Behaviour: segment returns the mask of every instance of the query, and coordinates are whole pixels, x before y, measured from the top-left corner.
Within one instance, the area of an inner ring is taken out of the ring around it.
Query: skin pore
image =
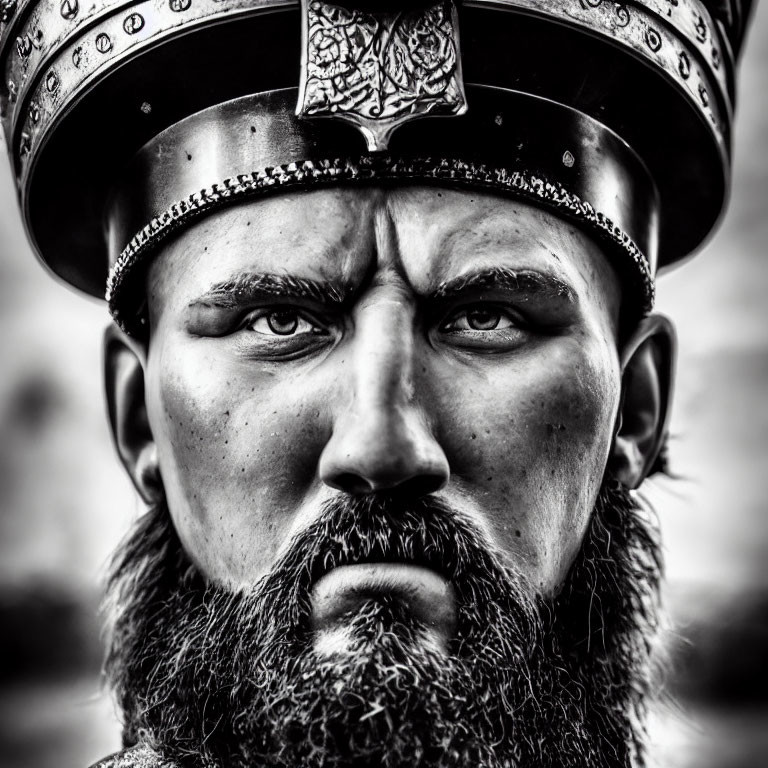
[[[155,260],[147,277],[151,332],[145,379],[147,418],[170,511],[183,545],[203,573],[220,584],[252,584],[268,570],[292,536],[312,523],[323,503],[339,492],[397,491],[419,495],[430,492],[468,515],[544,595],[556,593],[578,549],[603,476],[619,407],[620,366],[616,340],[620,291],[617,278],[598,246],[578,229],[533,206],[484,194],[424,188],[382,190],[339,189],[275,197],[223,210],[182,232]]]

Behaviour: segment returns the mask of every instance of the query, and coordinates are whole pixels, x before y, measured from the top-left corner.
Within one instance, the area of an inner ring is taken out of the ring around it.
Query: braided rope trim
[[[139,267],[145,263],[156,247],[177,230],[203,215],[226,205],[273,191],[303,189],[319,185],[419,181],[450,186],[486,189],[538,202],[589,228],[601,239],[615,246],[627,256],[640,292],[640,308],[644,315],[650,312],[654,302],[655,286],[647,259],[629,236],[606,216],[558,183],[553,183],[526,171],[493,168],[460,160],[427,158],[397,159],[387,156],[363,156],[356,160],[342,159],[298,162],[272,167],[227,179],[175,203],[163,213],[155,217],[130,240],[111,269],[107,282],[106,295],[110,313],[119,327],[129,334],[137,334],[146,321],[138,315],[136,308],[141,302],[135,300],[133,313],[129,308],[129,286]]]

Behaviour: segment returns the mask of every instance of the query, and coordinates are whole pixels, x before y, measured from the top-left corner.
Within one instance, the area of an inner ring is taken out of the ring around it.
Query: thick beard
[[[457,768],[461,766],[563,768],[642,765],[645,702],[649,687],[651,643],[656,628],[660,561],[655,527],[624,489],[607,482],[600,493],[586,537],[561,593],[555,600],[536,600],[522,578],[467,520],[435,499],[410,500],[346,496],[329,505],[319,520],[295,539],[289,551],[253,589],[235,592],[207,584],[185,555],[164,507],[146,515],[115,557],[108,587],[111,620],[106,671],[124,716],[126,743],[141,741],[183,765],[347,767],[363,765]],[[457,633],[446,652],[430,643],[424,628],[394,599],[370,599],[351,615],[352,649],[339,658],[316,655],[310,629],[310,587],[319,574],[347,562],[403,559],[420,562],[443,572],[453,585],[457,600]]]

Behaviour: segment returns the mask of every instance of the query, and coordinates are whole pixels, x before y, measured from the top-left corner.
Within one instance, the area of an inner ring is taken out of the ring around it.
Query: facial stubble
[[[106,669],[124,715],[126,742],[144,741],[168,758],[187,765],[347,767],[352,766],[558,766],[628,766],[642,763],[642,725],[660,570],[655,530],[629,494],[612,481],[603,484],[585,541],[560,595],[554,600],[538,600],[520,575],[465,518],[432,497],[409,501],[392,497],[339,497],[299,536],[269,574],[252,589],[234,592],[207,584],[184,553],[164,508],[149,513],[116,557],[109,588],[113,617]],[[346,619],[353,642],[343,656],[319,656],[314,648],[310,617],[311,584],[328,569],[354,561],[415,561],[440,571],[453,584],[457,602],[457,628],[447,652],[429,642],[426,628],[395,598],[379,597],[364,602]]]

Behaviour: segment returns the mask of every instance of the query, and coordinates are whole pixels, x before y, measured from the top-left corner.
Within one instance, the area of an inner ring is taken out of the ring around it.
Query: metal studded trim
[[[17,180],[24,186],[31,163],[48,133],[74,99],[79,97],[94,81],[129,58],[167,38],[221,20],[292,7],[296,0],[143,0],[101,0],[87,4],[79,0],[29,2],[0,29],[0,71],[4,80],[0,92],[8,145],[12,152]],[[715,25],[701,0],[570,0],[554,3],[549,0],[464,0],[468,6],[511,9],[572,25],[612,42],[662,71],[687,97],[694,108],[709,125],[717,142],[724,148],[728,142],[731,108],[724,54]],[[11,31],[17,37],[11,45]]]
[[[130,240],[111,269],[107,283],[106,296],[110,312],[117,325],[130,335],[141,335],[147,319],[137,309],[144,304],[143,283],[138,287],[134,280],[158,246],[173,233],[203,215],[229,204],[273,191],[308,188],[318,185],[422,182],[453,186],[485,189],[535,201],[588,228],[601,240],[626,256],[626,271],[636,285],[640,308],[645,315],[653,308],[655,287],[647,259],[630,237],[607,217],[557,183],[553,183],[525,170],[510,171],[504,168],[492,168],[455,159],[420,158],[406,159],[383,156],[363,156],[356,160],[340,159],[298,162],[238,175],[201,190],[178,202],[153,219]]]

